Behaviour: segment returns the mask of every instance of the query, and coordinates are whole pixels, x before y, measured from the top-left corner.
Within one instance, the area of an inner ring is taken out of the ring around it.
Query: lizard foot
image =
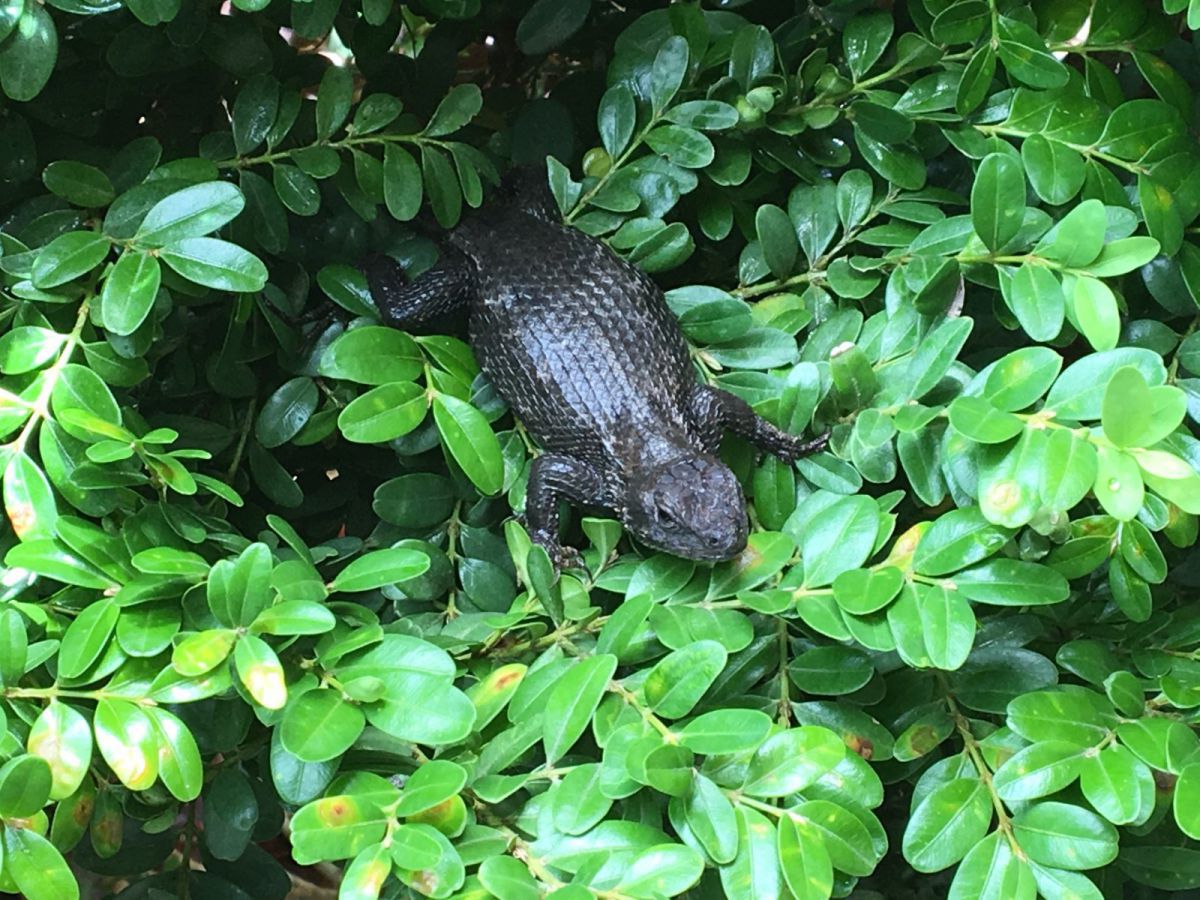
[[[553,535],[542,533],[535,533],[531,535],[533,542],[545,549],[556,570],[575,569],[585,569],[582,557],[579,550],[573,547],[560,544]]]
[[[826,432],[818,437],[807,441],[795,440],[788,446],[780,448],[776,453],[779,458],[788,463],[793,463],[797,460],[825,450],[828,445],[830,437],[830,432]]]

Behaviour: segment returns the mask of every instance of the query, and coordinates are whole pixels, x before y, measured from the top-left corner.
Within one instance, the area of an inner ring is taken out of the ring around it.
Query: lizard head
[[[627,498],[625,524],[634,535],[649,546],[689,559],[708,561],[728,560],[745,549],[747,538],[747,517],[745,500],[741,487],[732,471],[720,461],[708,455],[693,454],[679,458],[650,470]]]

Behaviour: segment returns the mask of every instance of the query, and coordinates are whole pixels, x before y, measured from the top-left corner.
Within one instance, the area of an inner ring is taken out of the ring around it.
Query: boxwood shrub
[[[0,5],[0,560],[0,890],[36,900],[99,896],[278,900],[303,881],[346,898],[830,897],[1137,898],[1200,888],[1200,559],[1195,550],[1200,510],[1200,291],[1197,0],[1007,0],[602,2],[596,0],[10,0]],[[481,374],[458,321],[411,333],[382,325],[360,263],[385,253],[414,277],[437,261],[438,236],[490,200],[503,173],[520,164],[544,174],[565,220],[652,273],[690,341],[697,378],[734,392],[787,431],[832,432],[828,451],[789,467],[729,437],[721,451],[752,497],[750,545],[735,561],[708,566],[645,550],[596,510],[572,511],[564,531],[584,562],[558,576],[519,518],[534,441]]]

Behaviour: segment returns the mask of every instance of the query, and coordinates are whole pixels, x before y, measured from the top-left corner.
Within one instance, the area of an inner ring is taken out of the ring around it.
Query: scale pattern
[[[643,272],[611,252],[605,245],[572,228],[510,209],[459,236],[456,242],[475,265],[475,293],[471,314],[471,342],[483,369],[530,432],[546,449],[611,465],[636,434],[690,434],[692,429],[685,410],[696,383],[686,344],[660,290]]]

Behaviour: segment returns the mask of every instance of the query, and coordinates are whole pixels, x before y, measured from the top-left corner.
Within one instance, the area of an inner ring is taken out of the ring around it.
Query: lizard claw
[[[556,567],[561,570],[566,569],[581,569],[587,571],[581,553],[576,547],[561,545],[556,548],[556,552],[552,554],[552,559]]]
[[[560,544],[553,535],[542,533],[531,534],[534,543],[544,548],[556,570],[573,569],[585,569],[580,551],[573,547]]]

